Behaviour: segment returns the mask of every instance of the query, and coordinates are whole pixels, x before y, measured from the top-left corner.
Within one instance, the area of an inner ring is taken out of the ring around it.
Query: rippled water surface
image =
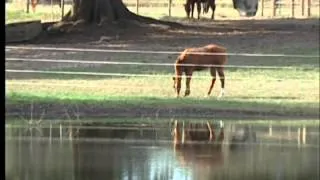
[[[122,180],[201,180],[224,179],[303,179],[314,180],[319,179],[319,126],[307,125],[290,126],[253,125],[248,125],[225,122],[223,128],[214,129],[216,139],[223,137],[221,146],[214,143],[203,142],[186,146],[173,146],[172,126],[142,126],[138,125],[134,126],[94,124],[88,125],[61,125],[23,126],[6,125],[5,175],[7,180]]]

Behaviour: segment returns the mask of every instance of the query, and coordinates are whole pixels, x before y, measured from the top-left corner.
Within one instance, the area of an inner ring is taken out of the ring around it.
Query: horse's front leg
[[[192,73],[190,72],[188,73],[186,73],[186,85],[185,96],[184,94],[185,97],[191,94],[189,93],[191,92],[190,89],[190,85]]]
[[[224,91],[225,85],[225,76],[223,67],[219,67],[218,69],[218,73],[221,83],[221,88],[220,93],[218,97],[219,98],[223,97],[225,94],[225,89]]]
[[[176,78],[176,82],[177,80],[176,85],[176,94],[177,98],[180,97],[181,83],[181,77],[177,77],[179,78]]]

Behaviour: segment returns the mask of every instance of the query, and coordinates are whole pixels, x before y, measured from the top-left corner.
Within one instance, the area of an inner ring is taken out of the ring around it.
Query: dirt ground
[[[210,43],[215,43],[223,45],[233,52],[260,53],[283,53],[284,48],[289,53],[304,54],[296,50],[300,48],[309,49],[319,49],[319,19],[307,19],[245,20],[221,21],[189,21],[176,19],[184,25],[180,27],[171,28],[167,26],[151,25],[143,25],[111,24],[99,27],[93,25],[75,32],[63,34],[45,34],[32,42],[8,44],[6,45],[25,46],[31,46],[60,47],[115,49],[154,50],[159,50],[180,51],[187,47],[194,46],[201,46]],[[41,51],[37,50],[31,51],[23,50],[6,50],[6,57],[41,58],[72,59],[80,59],[107,60],[116,56],[110,52],[108,56],[104,53],[74,52]],[[18,62],[6,62],[6,69],[16,69],[28,66],[28,69],[43,69],[42,63]],[[141,116],[140,110],[148,114],[153,114],[155,110],[150,109],[139,110],[132,108],[131,112],[124,113],[124,111],[110,108],[107,113],[114,115],[121,114],[136,116]],[[65,63],[46,63],[46,69],[51,69],[72,66]],[[152,55],[155,60],[165,59],[169,62],[173,62],[176,55]],[[225,116],[233,114],[236,117],[246,117],[253,114],[250,112],[242,112],[228,113],[222,112],[220,115]],[[10,105],[7,109],[7,113],[12,114],[21,112],[21,107]],[[91,112],[87,111],[87,114],[98,113],[99,107]],[[16,76],[7,74],[7,78],[19,78]],[[100,108],[100,110],[106,112],[106,109]],[[43,113],[39,109],[39,114]],[[207,112],[212,111],[208,108]]]

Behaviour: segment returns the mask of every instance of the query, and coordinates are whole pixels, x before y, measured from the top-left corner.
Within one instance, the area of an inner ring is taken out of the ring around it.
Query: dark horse
[[[175,63],[175,77],[173,77],[174,83],[174,88],[176,92],[178,98],[180,94],[182,75],[184,72],[186,76],[186,88],[184,97],[190,95],[190,83],[192,75],[194,71],[200,71],[209,68],[212,78],[211,84],[209,90],[207,94],[208,96],[210,95],[216,80],[216,73],[217,71],[221,82],[221,88],[220,95],[217,97],[222,97],[224,94],[224,88],[225,82],[224,69],[223,65],[227,62],[226,48],[219,46],[215,44],[210,44],[205,46],[196,48],[188,48],[183,51],[178,57]],[[217,55],[209,54],[209,53],[221,53]]]
[[[186,4],[185,2],[184,6],[188,19],[190,16],[190,12],[191,14],[191,18],[194,18],[193,14],[194,10],[195,3],[197,5],[198,19],[200,19],[201,8],[201,4],[203,4],[203,11],[204,13],[208,13],[210,6],[212,10],[212,14],[211,19],[214,19],[214,15],[216,7],[215,2],[215,0],[186,0]]]

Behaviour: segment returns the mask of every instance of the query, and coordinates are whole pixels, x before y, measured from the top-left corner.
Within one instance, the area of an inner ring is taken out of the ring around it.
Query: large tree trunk
[[[99,23],[107,21],[109,22],[123,20],[133,20],[140,21],[146,23],[158,23],[172,26],[173,25],[180,25],[177,23],[157,20],[152,18],[145,17],[137,15],[129,11],[125,5],[121,0],[73,0],[73,7],[62,20],[65,21],[80,21],[88,23]]]

